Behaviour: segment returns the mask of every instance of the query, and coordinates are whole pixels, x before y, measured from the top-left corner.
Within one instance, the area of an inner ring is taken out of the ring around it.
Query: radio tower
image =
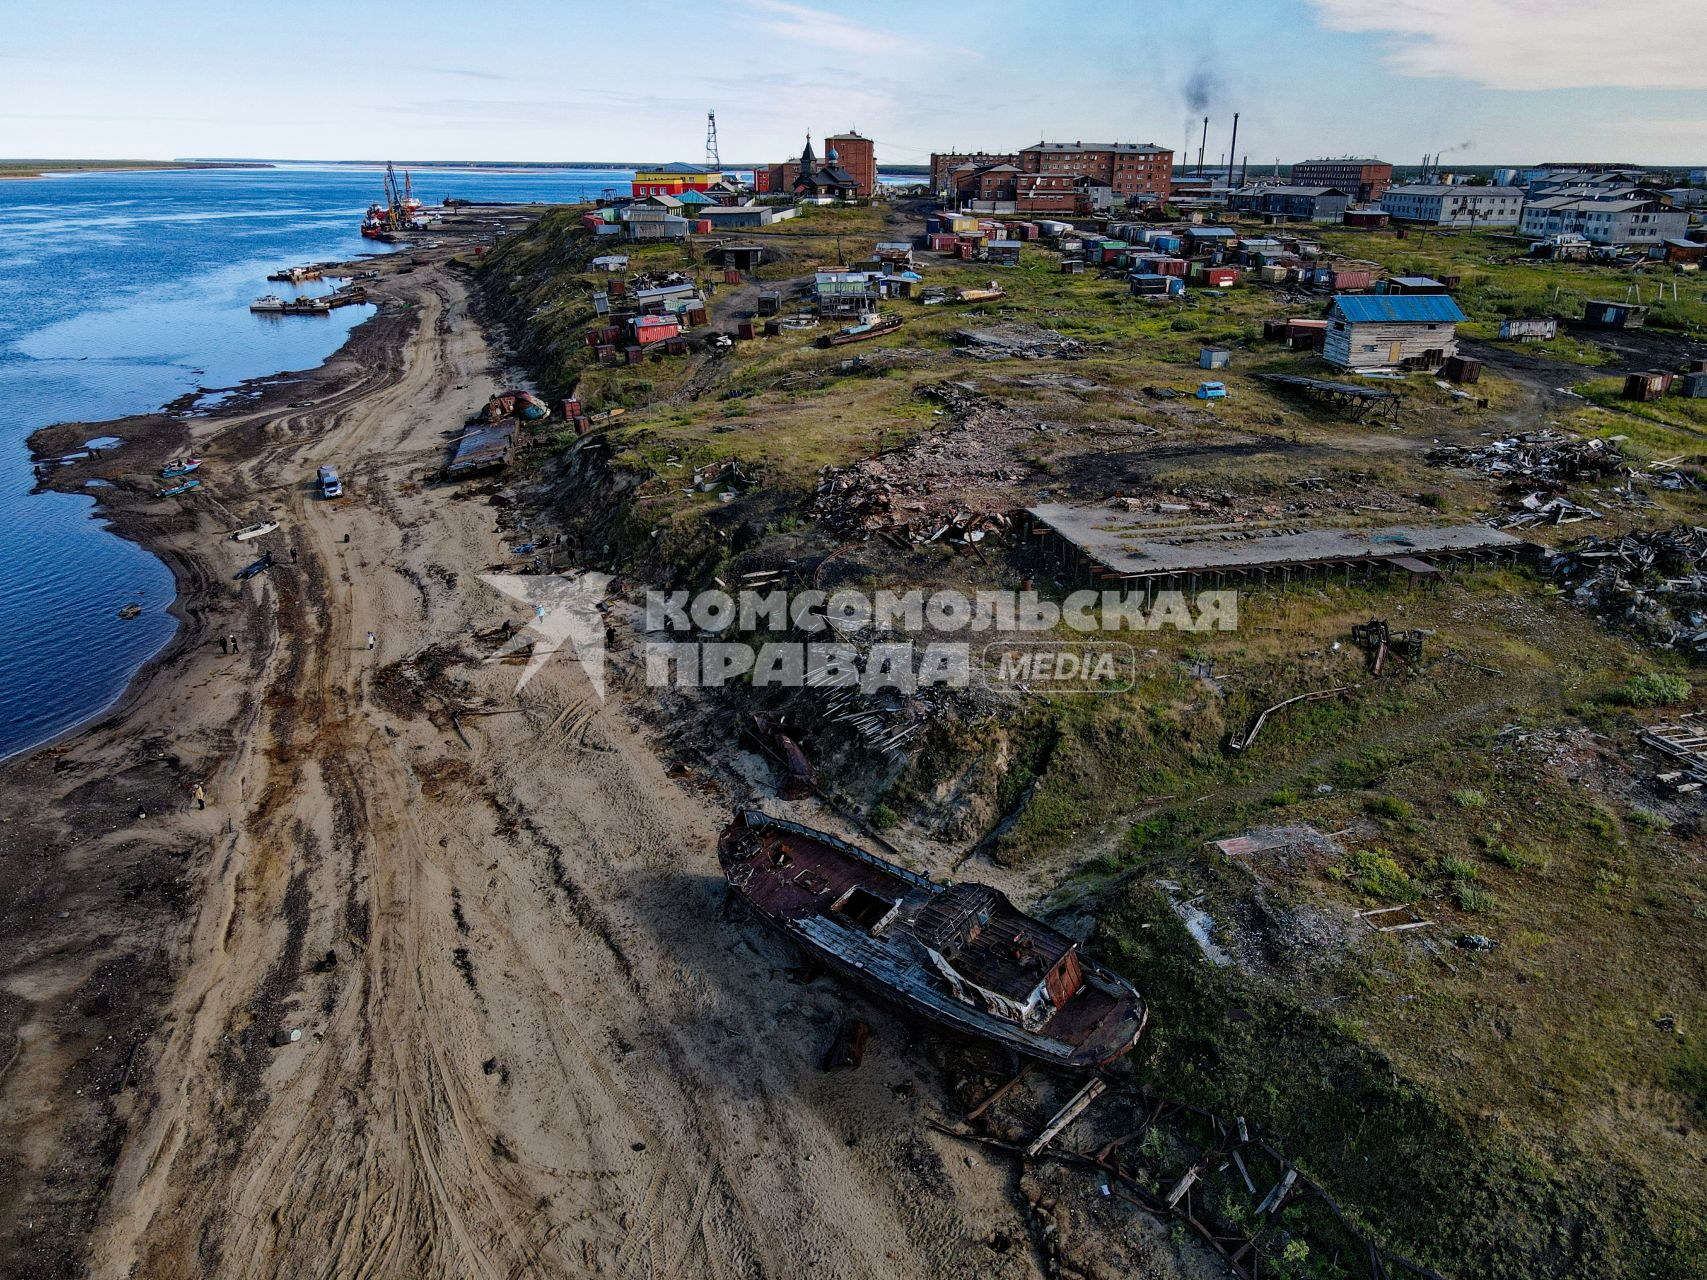
[[[721,162],[719,153],[715,109],[708,110],[705,150],[706,164],[709,169],[716,170],[721,169]]]

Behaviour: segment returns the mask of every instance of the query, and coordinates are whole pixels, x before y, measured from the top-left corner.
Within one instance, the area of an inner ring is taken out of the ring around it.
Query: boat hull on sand
[[[1002,1046],[1025,1056],[1073,1068],[1095,1068],[1121,1057],[1136,1044],[1148,1017],[1145,1003],[1130,983],[1079,954],[1076,942],[1016,910],[999,891],[974,883],[943,886],[828,834],[751,810],[738,813],[719,842],[719,859],[733,889],[761,919],[839,977],[905,1013],[961,1035]]]

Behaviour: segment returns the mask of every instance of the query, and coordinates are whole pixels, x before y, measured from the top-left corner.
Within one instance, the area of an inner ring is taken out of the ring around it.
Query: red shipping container
[[[713,229],[713,222],[709,219],[700,219],[695,221],[694,226],[696,234],[710,234]]]
[[[644,357],[644,351],[643,347],[637,346],[628,346],[625,351],[626,362],[631,365],[640,363]]]
[[[755,335],[755,329],[754,324],[750,321],[739,321],[737,328],[737,336],[741,339],[752,339]]]
[[[731,268],[724,271],[724,282],[727,284],[737,285],[741,283],[741,274],[739,270]]]
[[[580,415],[580,403],[578,397],[569,397],[562,401],[561,409],[562,417],[566,420],[570,420]]]
[[[634,326],[635,342],[642,345],[654,343],[679,336],[680,328],[674,317],[657,316],[638,318]]]

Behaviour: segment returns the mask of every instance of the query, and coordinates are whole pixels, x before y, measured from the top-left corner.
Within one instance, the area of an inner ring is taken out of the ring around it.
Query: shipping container
[[[1707,372],[1693,372],[1685,375],[1682,382],[1682,395],[1689,398],[1707,398]]]
[[[1323,281],[1337,292],[1344,292],[1368,289],[1373,285],[1375,277],[1374,271],[1370,269],[1354,269],[1328,268],[1327,278]]]
[[[1652,401],[1660,398],[1669,390],[1673,375],[1665,372],[1651,371],[1642,373],[1632,373],[1626,376],[1623,393],[1624,399],[1643,401]]]
[[[1203,369],[1221,369],[1229,366],[1231,353],[1227,348],[1200,348],[1199,367]]]

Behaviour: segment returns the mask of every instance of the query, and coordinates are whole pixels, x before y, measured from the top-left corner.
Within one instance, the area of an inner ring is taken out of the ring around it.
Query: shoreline
[[[212,435],[253,415],[277,411],[286,406],[285,393],[316,383],[357,344],[361,331],[383,319],[383,307],[348,330],[342,343],[313,368],[275,371],[248,378],[229,388],[213,388],[236,403],[201,414],[173,408],[192,403],[209,389],[197,388],[152,411],[101,421],[51,423],[24,437],[32,466],[52,466],[52,470],[39,475],[33,492],[55,492],[94,499],[91,517],[105,520],[109,532],[160,560],[172,575],[175,593],[166,610],[176,622],[172,636],[134,671],[124,686],[107,705],[50,737],[0,755],[0,773],[22,757],[61,746],[126,711],[158,669],[171,663],[189,644],[193,616],[188,597],[196,585],[195,560],[167,539],[147,535],[148,521],[138,508],[154,499],[121,486],[119,479],[82,471],[82,462],[60,464],[59,459],[80,449],[83,440],[105,435],[117,435],[125,443],[101,459],[117,462],[138,458],[137,444],[147,449],[149,463],[190,452],[194,428],[201,425]],[[88,479],[103,479],[108,486],[93,491],[85,486]],[[144,478],[150,483],[157,481],[157,466]],[[129,500],[115,504],[114,495],[124,493]],[[169,441],[168,449],[146,447]],[[167,440],[181,427],[182,437]],[[63,474],[67,483],[54,483]]]
[[[226,162],[72,161],[0,161],[0,180],[26,180],[86,173],[105,173],[176,172],[210,170],[252,170],[275,169],[279,165],[266,161],[242,162]],[[19,168],[7,168],[7,164],[17,164]]]
[[[277,420],[300,425],[305,402],[316,416],[356,406],[399,373],[418,326],[420,300],[439,289],[469,234],[440,233],[444,249],[393,253],[360,264],[383,273],[369,288],[377,305],[318,366],[259,374],[228,390],[227,403],[201,414],[184,411],[201,389],[154,410],[111,420],[61,422],[38,428],[25,439],[33,463],[49,463],[34,488],[91,497],[110,532],[158,558],[172,574],[174,631],[107,706],[58,734],[0,759],[0,776],[10,803],[0,810],[0,874],[19,888],[0,911],[0,1063],[0,1139],[16,1151],[57,1150],[52,1169],[76,1168],[69,1191],[43,1187],[43,1166],[0,1173],[0,1272],[76,1276],[139,1107],[136,1095],[146,1068],[142,1049],[160,1037],[197,895],[175,845],[202,845],[210,855],[220,836],[189,801],[190,791],[228,769],[258,708],[255,690],[273,624],[246,609],[248,583],[231,589],[225,534],[269,494],[221,495],[269,452]],[[241,634],[243,651],[225,669],[244,676],[213,700],[192,696],[218,636]],[[210,483],[183,498],[157,499],[158,471],[165,458],[201,453]],[[15,995],[24,974],[39,986],[43,968],[64,974],[83,1012],[69,1032],[57,1007]],[[56,461],[100,434],[121,436],[123,447],[62,465]],[[465,227],[485,227],[478,208],[460,211]],[[186,753],[177,744],[197,738],[216,745]],[[110,485],[93,491],[84,482],[98,477]]]

